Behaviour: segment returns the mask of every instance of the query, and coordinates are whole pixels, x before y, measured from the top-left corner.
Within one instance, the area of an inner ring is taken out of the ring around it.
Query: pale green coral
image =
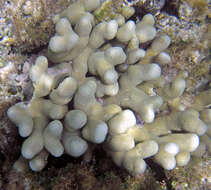
[[[65,153],[75,157],[83,155],[88,149],[91,143],[96,144],[104,143],[106,152],[111,156],[115,164],[124,168],[133,175],[139,175],[143,173],[147,165],[143,159],[154,156],[154,160],[164,168],[168,170],[174,169],[176,165],[181,166],[188,164],[192,154],[198,147],[201,139],[205,146],[209,145],[210,135],[206,134],[207,124],[202,121],[198,112],[204,109],[209,103],[209,95],[203,93],[196,98],[195,104],[201,108],[196,110],[183,107],[163,117],[157,117],[157,112],[162,109],[163,103],[180,98],[185,90],[187,73],[178,73],[177,77],[169,83],[162,79],[161,66],[151,61],[166,50],[170,44],[171,40],[166,34],[158,34],[154,25],[155,21],[154,17],[150,14],[145,15],[140,22],[136,23],[131,20],[127,21],[117,18],[97,23],[92,13],[100,6],[100,0],[79,0],[54,18],[56,25],[56,33],[50,40],[48,48],[48,56],[51,61],[59,64],[53,67],[48,67],[47,57],[39,56],[30,70],[30,75],[34,88],[33,98],[26,104],[20,103],[15,105],[8,110],[8,117],[19,127],[19,134],[26,138],[22,146],[22,156],[27,159],[32,170],[39,171],[45,167],[47,157],[49,153],[54,157],[58,157]],[[140,44],[151,41],[153,40],[146,52],[141,51]],[[71,117],[71,111],[78,111],[82,114],[77,114],[77,123]],[[115,68],[123,64],[129,64],[120,72]],[[140,49],[141,55],[136,56],[130,52]],[[169,63],[169,58],[159,58],[160,61]],[[121,13],[127,18],[130,10]],[[147,88],[154,92],[146,94]],[[64,126],[60,121],[65,117]],[[69,103],[73,104],[70,109]],[[143,82],[146,85],[144,89]]]

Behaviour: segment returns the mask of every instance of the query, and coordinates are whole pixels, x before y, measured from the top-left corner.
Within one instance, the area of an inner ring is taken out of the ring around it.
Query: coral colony
[[[210,139],[211,133],[211,109],[205,109],[206,105],[210,104],[211,94],[210,90],[202,93],[195,97],[195,101],[192,107],[187,108],[176,101],[183,93],[186,87],[187,72],[180,72],[170,83],[166,83],[162,75],[161,66],[170,62],[172,58],[164,51],[170,44],[170,38],[164,34],[158,35],[154,26],[155,20],[151,14],[147,14],[137,24],[132,20],[128,20],[120,14],[108,21],[97,22],[92,14],[101,4],[100,0],[78,0],[61,13],[55,16],[56,32],[49,42],[48,50],[48,59],[44,55],[37,57],[35,64],[31,67],[29,75],[34,87],[33,98],[28,102],[20,102],[9,108],[7,114],[10,119],[18,128],[20,136],[26,138],[22,145],[20,158],[13,166],[20,170],[26,162],[33,171],[41,171],[47,163],[48,154],[58,158],[65,153],[73,157],[80,157],[94,144],[103,144],[103,147],[115,164],[126,169],[131,175],[142,174],[146,168],[145,158],[153,157],[154,161],[169,171],[177,166],[185,166],[190,161],[192,153],[200,157],[206,150],[211,151]],[[168,102],[177,102],[172,105],[172,112],[167,115],[156,116]],[[140,49],[140,43],[150,42],[149,49]],[[57,64],[48,68],[48,60]],[[128,12],[135,12],[131,7]]]

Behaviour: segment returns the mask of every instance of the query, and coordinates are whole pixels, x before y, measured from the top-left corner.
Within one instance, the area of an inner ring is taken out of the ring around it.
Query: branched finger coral
[[[172,113],[164,116],[157,116],[166,104],[180,98],[186,89],[186,73],[180,74],[171,82],[167,82],[162,76],[161,64],[168,64],[171,60],[169,55],[165,51],[171,43],[170,37],[165,34],[158,34],[154,26],[155,20],[151,14],[145,15],[140,22],[136,23],[132,20],[125,21],[125,19],[114,18],[108,21],[97,22],[92,12],[100,6],[101,0],[78,0],[61,13],[55,16],[56,32],[49,42],[48,51],[48,58],[39,55],[30,71],[30,78],[33,82],[34,92],[32,99],[28,102],[19,103],[9,108],[8,116],[14,124],[18,126],[20,136],[27,137],[23,142],[21,151],[22,157],[26,160],[33,171],[41,171],[47,163],[47,158],[49,154],[55,157],[59,157],[65,153],[74,157],[79,157],[85,153],[92,144],[103,144],[104,149],[117,165],[123,167],[133,175],[143,174],[148,164],[143,160],[150,157],[165,169],[170,170],[178,166],[185,166],[190,160],[192,155],[203,142],[203,146],[210,148],[210,110],[204,110],[210,103],[210,91],[199,94],[196,98],[193,106],[189,108],[184,107],[176,109],[172,109]],[[151,42],[148,49],[143,49],[139,46],[146,42]],[[48,67],[48,59],[58,64],[52,67]]]

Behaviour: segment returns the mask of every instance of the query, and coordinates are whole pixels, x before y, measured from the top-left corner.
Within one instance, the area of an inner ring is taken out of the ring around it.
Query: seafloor
[[[190,164],[184,167],[178,167],[171,171],[165,171],[150,159],[145,160],[149,166],[145,173],[137,178],[130,176],[126,171],[115,166],[105,154],[100,147],[96,148],[90,161],[87,162],[81,159],[74,159],[66,155],[59,158],[49,157],[48,164],[44,171],[37,173],[30,171],[23,173],[17,172],[11,167],[20,154],[20,146],[23,140],[18,136],[17,129],[8,119],[6,113],[8,107],[21,100],[29,100],[33,90],[32,85],[28,77],[28,73],[30,66],[34,61],[37,56],[45,52],[49,39],[54,32],[54,26],[51,19],[53,15],[67,7],[72,0],[0,0],[0,190],[114,190],[192,190],[206,190],[211,189],[211,160],[210,155],[206,154],[201,158],[193,158]],[[171,37],[172,41],[171,45],[167,50],[172,59],[172,63],[163,67],[163,74],[168,77],[173,77],[178,69],[185,70],[189,72],[186,91],[182,97],[184,104],[189,105],[196,94],[211,87],[210,67],[211,63],[211,5],[209,0],[145,0],[133,1],[115,0],[113,1],[108,1],[109,7],[104,10],[104,14],[97,18],[100,20],[107,19],[124,3],[135,7],[136,12],[132,19],[137,20],[141,19],[144,14],[151,13],[156,16],[156,26],[159,31],[167,33]]]

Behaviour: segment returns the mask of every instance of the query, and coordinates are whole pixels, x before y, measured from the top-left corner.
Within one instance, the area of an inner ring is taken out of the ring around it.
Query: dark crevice
[[[91,162],[88,164],[93,165],[94,165],[95,174],[96,178],[100,179],[100,178],[104,179],[107,172],[110,172],[112,170],[116,175],[120,176],[124,176],[123,173],[127,173],[128,174],[124,169],[120,168],[114,164],[115,163],[111,160],[103,149],[102,146],[96,146],[95,150],[93,152],[93,158]]]
[[[4,155],[0,152],[0,163],[5,161],[6,160]]]
[[[207,16],[206,15],[205,21],[206,23],[211,24],[211,18]]]
[[[179,130],[171,130],[171,133],[170,134],[168,133],[160,135],[159,136],[159,137],[163,137],[168,136],[172,134],[189,134],[190,132],[189,131]]]
[[[53,166],[54,168],[58,169],[66,167],[67,165],[71,163],[74,164],[80,164],[82,161],[82,157],[78,158],[74,158],[66,154],[61,155],[63,156],[57,158],[50,155],[49,154],[48,161],[48,162],[46,166],[43,171],[47,170]]]
[[[89,72],[87,72],[85,77],[87,78],[92,77],[94,76]],[[99,76],[97,76],[95,77],[99,79]]]
[[[162,183],[163,182],[167,183],[166,184],[167,190],[173,190],[171,184],[171,183],[166,176],[166,175],[163,168],[159,165],[153,161],[153,158],[147,158],[149,159],[145,159],[145,161],[150,168],[155,174],[155,176],[156,180]]]
[[[68,111],[70,111],[74,109],[74,101],[71,100],[68,104]]]
[[[167,0],[164,6],[161,10],[163,12],[165,12],[170,15],[175,16],[178,18],[179,18],[179,8],[180,0]]]

